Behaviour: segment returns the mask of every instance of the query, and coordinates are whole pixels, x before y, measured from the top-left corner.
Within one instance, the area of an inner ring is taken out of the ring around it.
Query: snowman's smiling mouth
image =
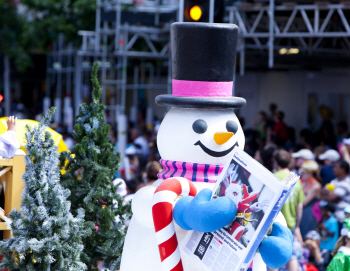
[[[239,146],[237,141],[233,146],[226,150],[221,152],[217,152],[209,149],[200,142],[202,141],[198,140],[194,145],[196,145],[200,146],[203,151],[209,155],[215,157],[220,157],[224,156],[228,154],[232,151],[234,147]]]

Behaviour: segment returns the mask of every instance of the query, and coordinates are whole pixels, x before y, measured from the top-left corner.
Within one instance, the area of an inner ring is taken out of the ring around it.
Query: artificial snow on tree
[[[102,90],[97,79],[98,68],[98,64],[94,62],[92,72],[92,79],[93,87],[91,104],[81,104],[72,134],[77,143],[73,148],[72,153],[63,153],[61,157],[61,164],[67,172],[62,178],[62,184],[71,191],[72,213],[76,214],[79,207],[85,209],[85,220],[93,223],[92,229],[92,235],[84,238],[84,251],[82,259],[87,265],[89,270],[97,270],[98,262],[103,260],[106,267],[113,271],[119,268],[120,260],[126,231],[124,223],[126,218],[130,217],[130,206],[122,204],[123,198],[116,194],[116,188],[112,183],[113,177],[119,166],[119,155],[115,155],[115,147],[109,141],[109,134],[111,127],[106,124],[106,119],[104,113],[105,106],[100,103]]]
[[[42,120],[38,126],[31,129],[27,126],[28,131],[26,135],[27,144],[26,149],[28,153],[25,157],[26,171],[23,176],[25,186],[22,197],[21,209],[12,211],[8,217],[13,220],[11,226],[13,237],[0,242],[0,249],[5,258],[0,265],[0,269],[7,268],[11,270],[33,271],[66,270],[87,270],[87,266],[81,261],[80,256],[84,248],[81,236],[90,234],[84,227],[84,209],[76,210],[76,218],[70,213],[71,204],[67,199],[70,194],[69,190],[63,188],[60,184],[59,158],[58,149],[51,137],[51,133],[43,131],[49,124],[56,108],[51,108],[48,113]]]

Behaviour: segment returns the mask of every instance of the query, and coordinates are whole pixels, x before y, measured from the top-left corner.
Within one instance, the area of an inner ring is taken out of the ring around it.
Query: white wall
[[[334,112],[335,117],[333,122],[335,123],[342,119],[342,115],[346,115],[346,119],[350,125],[350,71],[343,69],[335,69],[320,72],[300,71],[286,71],[248,72],[242,77],[236,76],[236,84],[235,88],[236,96],[244,97],[247,101],[247,105],[244,109],[240,110],[240,116],[245,118],[247,128],[252,126],[251,120],[255,118],[260,110],[268,111],[269,103],[277,103],[278,109],[285,112],[285,120],[287,124],[296,128],[297,134],[301,129],[306,127],[307,123],[308,97],[310,93],[316,93],[318,106],[322,104],[330,106]],[[319,123],[321,118],[319,118],[316,127]]]

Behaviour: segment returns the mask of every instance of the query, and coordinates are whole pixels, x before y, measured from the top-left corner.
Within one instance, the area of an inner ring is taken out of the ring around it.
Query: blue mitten
[[[231,223],[235,217],[237,212],[237,208],[234,202],[227,197],[221,197],[211,200],[212,191],[209,189],[203,189],[194,197],[187,196],[180,199],[176,204],[173,211],[173,216],[177,224],[182,228],[186,230],[195,230],[199,232],[211,232],[219,229]]]
[[[259,250],[263,260],[268,267],[272,269],[278,269],[284,266],[288,262],[292,255],[293,245],[293,237],[291,231],[286,227],[281,225],[281,224],[277,222],[273,224],[271,235],[264,238],[260,246]]]

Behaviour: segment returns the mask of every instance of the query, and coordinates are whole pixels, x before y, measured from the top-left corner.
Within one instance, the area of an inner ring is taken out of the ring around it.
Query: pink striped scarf
[[[214,165],[184,162],[167,160],[161,159],[159,163],[163,166],[163,170],[157,175],[159,179],[165,179],[173,177],[183,177],[194,182],[201,182],[216,183],[217,179],[225,165]]]

